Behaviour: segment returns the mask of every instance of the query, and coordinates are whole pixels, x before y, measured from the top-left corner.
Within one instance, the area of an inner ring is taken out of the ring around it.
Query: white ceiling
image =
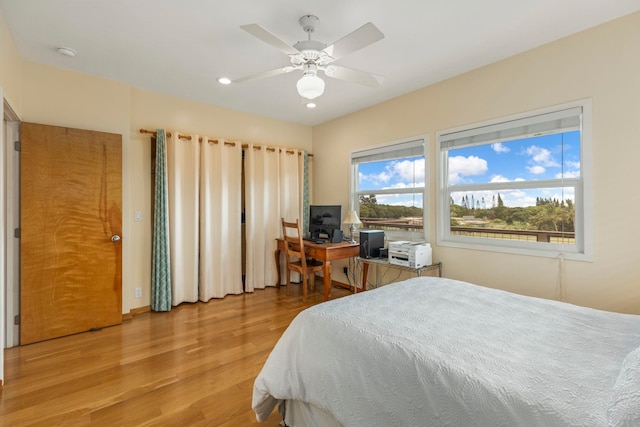
[[[83,72],[127,83],[135,87],[277,119],[309,125],[315,125],[370,106],[630,13],[640,10],[640,0],[267,0],[55,0],[0,0],[0,7],[22,57],[27,60]],[[306,13],[319,16],[320,24],[312,38],[330,45],[367,22],[373,22],[385,35],[384,39],[339,60],[336,64],[381,75],[385,83],[376,89],[325,77],[326,87],[324,95],[317,99],[318,109],[308,110],[294,88],[301,71],[237,85],[221,86],[215,80],[221,76],[238,78],[288,65],[288,58],[281,52],[240,29],[240,25],[256,23],[291,45],[307,38],[297,20]],[[79,52],[75,58],[60,56],[55,49],[66,45]]]

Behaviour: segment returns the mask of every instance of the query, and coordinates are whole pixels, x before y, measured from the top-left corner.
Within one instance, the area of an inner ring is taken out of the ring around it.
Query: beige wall
[[[123,136],[123,312],[150,305],[151,248],[150,199],[151,192],[150,169],[150,136],[139,133],[140,128],[153,130],[160,128],[230,140],[310,150],[312,145],[310,127],[265,118],[140,90],[119,82],[21,60],[0,14],[0,84],[11,105],[23,121],[117,133]],[[143,298],[134,298],[134,288],[140,286],[143,290]],[[134,222],[135,211],[143,211],[143,222]]]
[[[20,94],[21,84],[21,60],[11,34],[5,21],[1,10],[0,13],[0,86],[3,90],[3,97],[7,99],[13,110],[19,115],[21,111],[21,98]]]
[[[137,132],[140,128],[173,130],[235,140],[309,149],[314,153],[314,202],[349,204],[349,153],[353,149],[426,134],[430,144],[430,192],[435,193],[435,131],[584,98],[593,98],[594,162],[594,231],[595,255],[593,263],[566,261],[562,270],[557,260],[433,246],[435,259],[443,261],[445,275],[516,292],[550,298],[556,294],[558,281],[562,278],[568,301],[594,307],[640,313],[640,260],[635,247],[640,235],[634,228],[634,218],[640,207],[636,184],[640,182],[640,169],[635,165],[640,154],[638,108],[636,103],[640,94],[640,12],[503,61],[426,88],[314,128],[272,120],[139,90],[122,83],[49,67],[21,60],[0,14],[0,83],[7,98],[22,120],[119,133],[123,134],[123,259],[123,311],[149,304],[151,230],[149,222],[151,184],[150,180],[149,137]],[[429,204],[431,243],[435,243],[435,199],[431,197]],[[134,286],[143,286],[143,298],[133,299]],[[132,221],[135,210],[143,211],[143,222]],[[333,271],[338,281],[345,279],[337,266]]]
[[[606,309],[640,313],[640,256],[637,249],[640,238],[635,219],[640,209],[637,186],[640,182],[640,169],[637,165],[640,154],[640,126],[638,101],[640,92],[640,12],[375,106],[314,128],[313,133],[315,164],[315,202],[349,204],[349,152],[357,148],[381,144],[415,135],[427,134],[429,139],[429,231],[435,259],[443,262],[445,276],[530,295],[553,298],[557,295],[561,279],[569,302]],[[435,131],[565,103],[583,98],[593,98],[594,241],[594,262],[565,261],[562,269],[559,260],[435,246]],[[344,189],[336,195],[336,188]]]

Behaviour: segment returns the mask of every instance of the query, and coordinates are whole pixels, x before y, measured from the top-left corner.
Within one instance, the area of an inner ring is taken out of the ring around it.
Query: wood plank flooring
[[[274,345],[294,317],[305,308],[322,302],[321,283],[318,279],[318,285],[303,305],[299,286],[294,285],[290,296],[286,295],[285,288],[270,288],[206,303],[183,304],[166,313],[143,313],[117,326],[5,350],[5,383],[0,395],[0,426],[13,426],[244,426],[259,425],[267,427],[278,427],[280,419],[276,410],[265,423],[258,424],[251,408],[253,382]],[[332,288],[332,299],[347,295],[349,290]]]

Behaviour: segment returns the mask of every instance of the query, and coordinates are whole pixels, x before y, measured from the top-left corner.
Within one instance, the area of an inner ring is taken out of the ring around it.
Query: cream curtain
[[[180,137],[176,132],[172,132],[172,138],[167,141],[167,172],[169,204],[170,256],[172,292],[172,305],[176,306],[183,302],[194,302],[198,300],[198,264],[199,242],[198,236],[200,165],[200,144],[197,137],[192,136],[190,140]]]
[[[166,268],[170,281],[171,294],[167,296],[164,311],[183,302],[203,301],[276,285],[286,277],[277,278],[275,259],[276,239],[281,237],[280,218],[303,221],[309,202],[309,180],[308,157],[297,150],[250,145],[244,149],[245,207],[246,228],[245,233],[246,274],[244,288],[242,280],[242,183],[243,149],[240,144],[191,135],[189,138],[172,131],[172,138],[166,141],[166,160],[167,215],[161,217],[168,218],[167,255],[169,262]]]
[[[274,286],[281,280],[286,281],[284,265],[281,265],[282,277],[277,278],[275,260],[276,238],[281,237],[281,217],[289,220],[302,219],[301,198],[302,183],[300,179],[302,175],[299,150],[270,149],[264,146],[250,146],[245,152],[245,161],[246,193],[245,197],[246,213],[246,267],[245,290],[249,292],[269,286]],[[298,280],[293,275],[292,280]]]
[[[304,218],[302,210],[301,195],[301,183],[300,179],[302,175],[300,169],[300,158],[298,150],[283,150],[280,151],[280,169],[279,174],[281,190],[280,193],[280,206],[281,216],[290,221],[294,221],[298,218],[302,224]],[[280,261],[281,265],[280,269],[281,275],[280,279],[282,283],[286,282],[286,274],[290,274],[286,271],[286,265],[282,256]],[[291,273],[291,280],[296,282],[301,280],[298,273]]]
[[[263,289],[267,286],[275,286],[278,280],[274,255],[276,248],[276,238],[280,237],[280,187],[279,182],[280,154],[278,149],[269,149],[265,146],[255,146],[250,144],[245,151],[245,231],[246,259],[245,288],[246,292],[252,292],[256,289]]]
[[[207,301],[212,298],[221,298],[228,294],[238,294],[243,293],[241,257],[241,173],[242,149],[239,144],[209,141],[207,137],[191,135],[190,139],[173,132],[172,138],[167,145],[167,172],[169,205],[169,229],[172,305],[176,306],[183,302]]]
[[[229,294],[239,294],[243,292],[242,275],[241,196],[242,164],[242,147],[238,143],[213,142],[204,137],[201,146],[200,199],[201,203],[200,216],[200,301],[207,301],[212,298],[221,298]]]
[[[290,221],[298,219],[302,222],[303,216],[301,198],[301,182],[302,172],[300,169],[300,158],[298,150],[281,150],[280,155],[280,178],[281,188],[280,207],[282,214],[281,216]]]

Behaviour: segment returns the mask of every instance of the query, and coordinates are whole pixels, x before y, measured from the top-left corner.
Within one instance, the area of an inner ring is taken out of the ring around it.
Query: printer
[[[430,243],[421,242],[399,241],[391,241],[388,245],[388,259],[390,264],[398,265],[413,268],[421,268],[432,264],[432,251]]]

